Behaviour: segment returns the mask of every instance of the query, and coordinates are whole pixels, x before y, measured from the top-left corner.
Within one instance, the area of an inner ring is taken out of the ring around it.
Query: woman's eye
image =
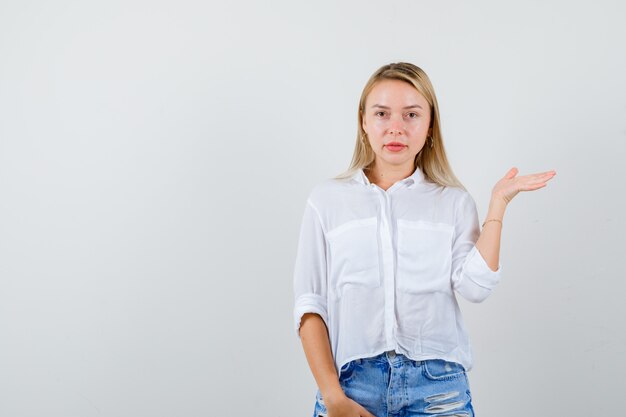
[[[418,117],[418,114],[414,112],[412,112],[408,114],[410,118],[414,118]]]
[[[384,116],[385,112],[383,111],[378,111],[380,112],[376,112],[375,115],[377,116],[381,115],[379,116]]]

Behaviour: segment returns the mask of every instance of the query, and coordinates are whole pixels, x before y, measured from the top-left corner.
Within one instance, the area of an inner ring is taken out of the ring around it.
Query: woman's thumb
[[[518,170],[516,167],[512,167],[506,174],[505,177],[506,179],[510,179],[516,176],[514,175],[517,175],[518,171]]]

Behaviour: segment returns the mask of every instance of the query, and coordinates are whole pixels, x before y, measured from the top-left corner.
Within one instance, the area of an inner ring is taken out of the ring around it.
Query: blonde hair
[[[443,186],[458,187],[466,191],[465,188],[454,174],[449,164],[444,147],[440,123],[439,111],[434,89],[426,73],[421,68],[409,63],[402,62],[388,64],[381,67],[370,77],[363,90],[359,101],[357,134],[355,147],[351,163],[348,169],[333,179],[346,179],[351,177],[360,169],[368,170],[375,159],[375,155],[368,141],[365,140],[366,135],[362,127],[367,96],[377,83],[382,80],[399,80],[407,82],[415,88],[428,102],[431,110],[430,127],[432,131],[431,136],[432,146],[427,142],[416,156],[414,162],[414,168],[421,168],[427,180]]]

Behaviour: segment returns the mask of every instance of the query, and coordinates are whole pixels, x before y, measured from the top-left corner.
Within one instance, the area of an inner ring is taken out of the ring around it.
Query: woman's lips
[[[386,145],[386,148],[391,151],[394,152],[398,152],[402,150],[407,147],[404,145],[393,145],[389,144],[391,145]]]

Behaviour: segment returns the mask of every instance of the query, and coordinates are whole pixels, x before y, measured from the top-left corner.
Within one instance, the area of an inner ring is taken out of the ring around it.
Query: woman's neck
[[[369,169],[364,171],[371,184],[375,184],[384,190],[386,190],[395,183],[410,176],[414,172],[414,168],[407,169],[406,167],[397,167],[391,166],[383,168],[379,168],[375,165]]]

